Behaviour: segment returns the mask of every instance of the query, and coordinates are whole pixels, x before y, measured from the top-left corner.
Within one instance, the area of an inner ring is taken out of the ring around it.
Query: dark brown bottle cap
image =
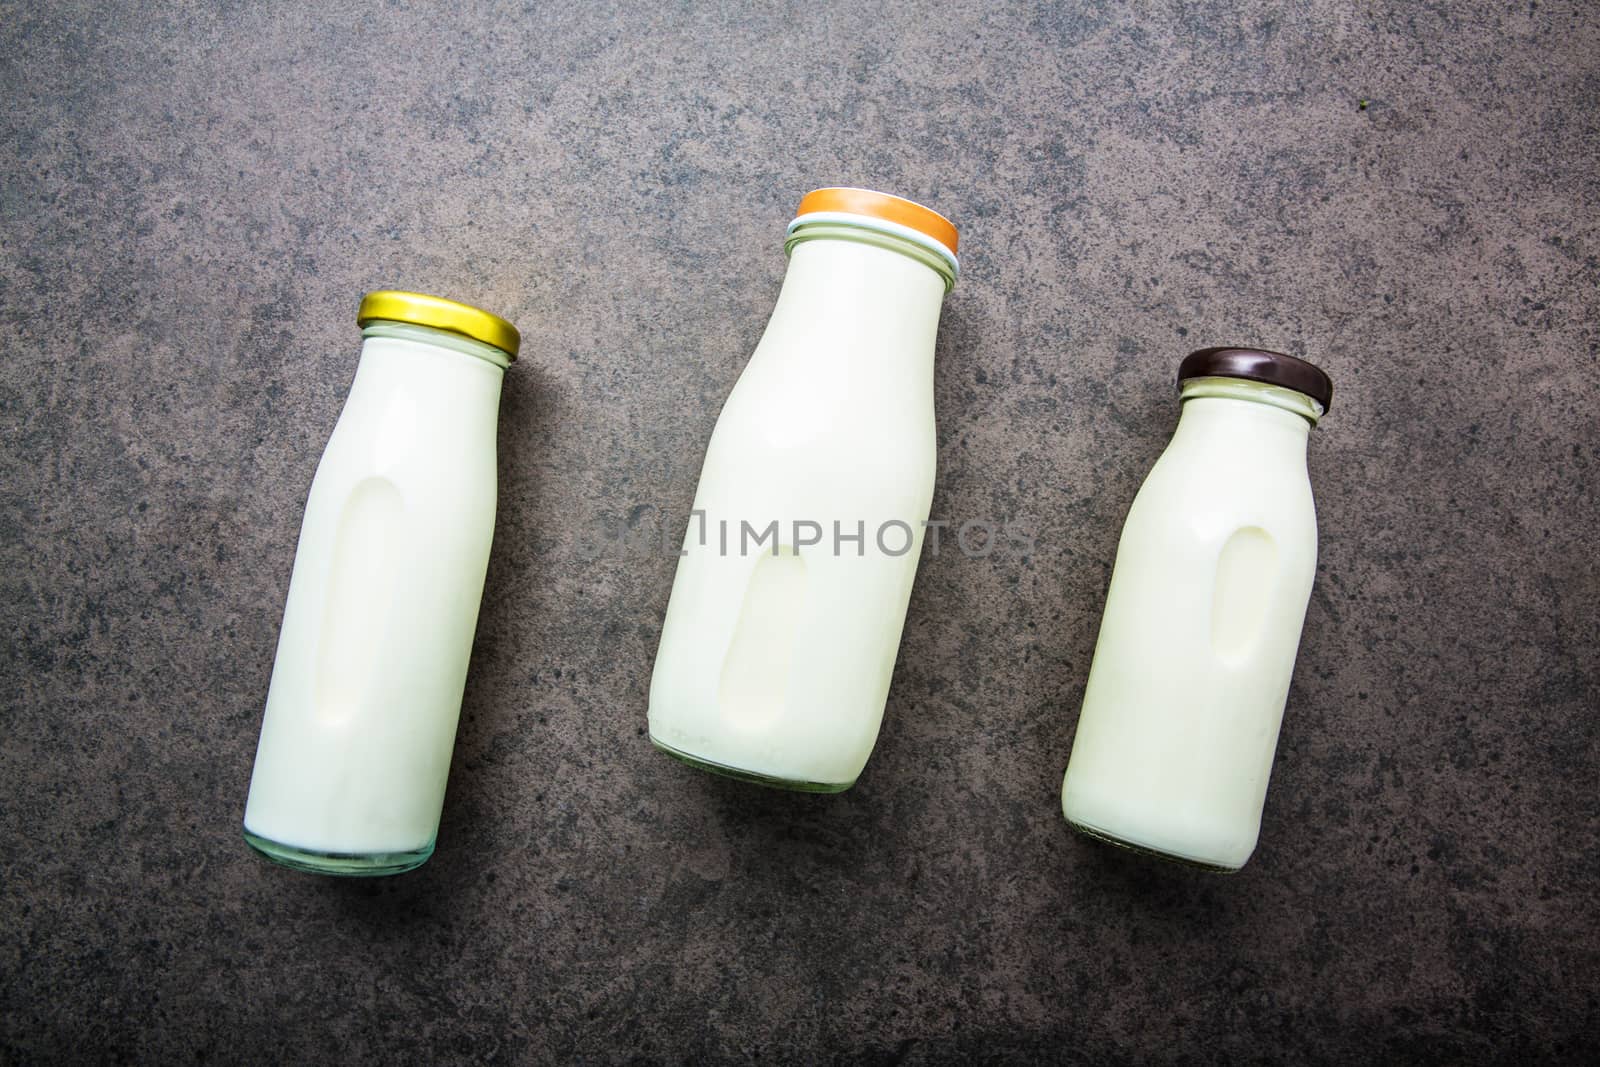
[[[1237,378],[1265,383],[1297,391],[1318,402],[1325,413],[1331,408],[1333,385],[1328,375],[1312,363],[1287,354],[1265,350],[1236,347],[1212,347],[1192,352],[1181,362],[1177,377],[1180,389],[1183,382],[1190,379],[1214,376]]]

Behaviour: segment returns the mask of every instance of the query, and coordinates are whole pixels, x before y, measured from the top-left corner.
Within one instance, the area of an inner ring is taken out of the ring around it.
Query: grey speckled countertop
[[[1600,1053],[1597,480],[1600,467],[1600,9],[1581,3],[907,4],[863,12],[824,4],[0,4],[0,1060],[475,1059],[533,1061],[1408,1060],[1589,1059]],[[711,425],[769,314],[784,268],[781,234],[802,192],[819,184],[870,184],[933,204],[962,226],[963,279],[946,304],[936,371],[941,453],[935,516],[1015,516],[1039,531],[1033,559],[923,558],[878,751],[856,789],[833,799],[777,794],[699,775],[652,752],[644,735],[647,684],[674,561],[583,557],[580,539],[600,522],[682,523]],[[387,285],[439,292],[505,313],[527,338],[502,404],[498,527],[438,853],[422,871],[386,882],[338,883],[275,869],[245,850],[238,828],[304,495],[354,370],[358,295]],[[1072,836],[1059,817],[1059,790],[1122,516],[1177,418],[1171,375],[1188,349],[1223,342],[1283,348],[1323,364],[1340,392],[1311,449],[1322,555],[1257,856],[1231,879],[1157,865]]]

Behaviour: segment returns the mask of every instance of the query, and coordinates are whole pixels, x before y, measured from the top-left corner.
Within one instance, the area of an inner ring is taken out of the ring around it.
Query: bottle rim
[[[854,187],[827,187],[814,190],[802,198],[795,218],[786,229],[786,237],[791,237],[802,227],[825,224],[852,226],[884,233],[912,243],[934,254],[948,264],[953,280],[959,273],[958,247],[959,235],[955,226],[941,214],[916,202],[890,194]]]
[[[1220,377],[1242,379],[1286,388],[1310,397],[1320,405],[1323,413],[1330,411],[1333,392],[1332,379],[1320,368],[1310,362],[1288,354],[1262,349],[1226,346],[1201,349],[1190,353],[1181,363],[1176,377],[1180,392],[1186,380],[1205,377]]]
[[[502,351],[512,360],[516,360],[520,346],[520,332],[508,321],[483,309],[432,295],[400,290],[380,290],[367,293],[359,303],[357,325],[364,328],[371,322],[382,320],[418,325],[456,333]]]
[[[1320,403],[1306,394],[1286,387],[1258,381],[1226,376],[1209,376],[1184,379],[1179,385],[1180,403],[1186,406],[1191,401],[1203,399],[1230,399],[1265,405],[1285,411],[1304,419],[1312,426],[1316,426],[1325,412]]]

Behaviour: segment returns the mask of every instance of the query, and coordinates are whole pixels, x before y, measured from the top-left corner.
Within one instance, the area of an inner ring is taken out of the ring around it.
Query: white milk
[[[932,382],[935,335],[943,297],[956,269],[952,251],[876,219],[810,213],[795,220],[788,273],[768,327],[721,413],[706,454],[691,520],[663,628],[650,694],[648,729],[656,746],[709,770],[790,788],[837,792],[853,784],[872,750],[882,718],[932,496],[936,451]],[[775,521],[777,533],[755,544]]]
[[[423,863],[433,849],[487,563],[496,507],[496,421],[507,352],[445,330],[385,321],[368,324],[354,384],[315,476],[305,511],[244,821],[247,840],[270,857],[301,869],[350,874],[394,873]]]
[[[1306,395],[1285,388],[1232,378],[1204,377],[1184,382],[1182,414],[1174,437],[1132,504],[1121,538],[1097,646],[1063,788],[1063,808],[1069,822],[1094,835],[1210,867],[1237,870],[1254,850],[1278,734],[1316,563],[1317,533],[1305,457],[1309,431],[1323,409]]]

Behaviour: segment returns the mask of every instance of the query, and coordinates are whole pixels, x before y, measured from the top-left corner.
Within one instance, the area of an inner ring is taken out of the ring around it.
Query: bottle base
[[[827,783],[777,777],[707,760],[682,751],[664,743],[651,735],[650,740],[653,746],[667,755],[690,766],[713,774],[775,789],[818,794],[836,794],[847,790],[855,784],[855,779],[842,783]]]
[[[435,841],[431,839],[417,850],[399,852],[359,853],[324,852],[300,848],[273,841],[253,833],[246,828],[243,832],[244,839],[251,848],[275,863],[301,872],[344,877],[372,877],[399,874],[418,868],[429,859],[434,851]]]
[[[1219,874],[1235,874],[1243,867],[1215,864],[1133,842],[1069,818],[1067,822],[1070,827],[1090,838],[1125,850],[1163,860],[1191,868]]]

